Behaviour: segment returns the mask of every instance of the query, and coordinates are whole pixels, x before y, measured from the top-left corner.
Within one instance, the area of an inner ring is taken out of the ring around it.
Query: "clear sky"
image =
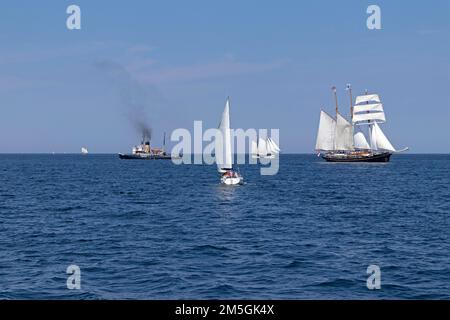
[[[320,108],[333,112],[334,105],[330,87],[336,84],[343,112],[348,115],[348,97],[345,90],[346,83],[351,83],[356,94],[366,89],[380,94],[385,106],[387,121],[382,127],[396,148],[409,146],[412,152],[450,152],[450,108],[448,96],[450,89],[450,1],[241,1],[61,1],[0,1],[0,152],[79,152],[81,146],[87,145],[91,152],[127,152],[140,139],[130,119],[139,115],[148,119],[153,129],[154,143],[161,144],[163,131],[171,132],[174,128],[193,128],[193,120],[203,120],[206,127],[217,127],[227,95],[231,97],[232,128],[279,128],[281,150],[293,153],[313,152]],[[67,30],[66,25],[66,9],[71,3],[81,6],[81,30]],[[368,30],[366,26],[367,8],[371,3],[381,7],[382,30]]]

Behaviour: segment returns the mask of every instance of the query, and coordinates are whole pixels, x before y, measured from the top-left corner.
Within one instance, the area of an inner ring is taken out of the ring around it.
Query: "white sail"
[[[356,97],[355,104],[353,108],[352,122],[355,124],[366,124],[370,125],[372,121],[373,122],[385,122],[386,120],[384,110],[379,97],[377,94],[373,94],[369,95],[363,95]]]
[[[259,138],[258,141],[258,154],[261,156],[266,156],[268,153],[267,143],[265,139]]]
[[[370,146],[362,132],[357,132],[354,136],[354,144],[356,149],[364,149],[366,150],[370,149]]]
[[[352,119],[353,123],[356,123],[366,121],[374,121],[385,122],[386,120],[384,112],[371,112],[373,113],[368,113],[354,114]]]
[[[222,139],[217,139],[216,140],[216,162],[219,172],[225,172],[232,169],[232,154],[231,143],[230,120],[229,107],[230,103],[228,98],[225,106],[222,116],[219,128],[222,134]],[[219,142],[218,140],[223,140]]]
[[[270,138],[268,138],[268,143],[271,147],[271,148],[273,151],[273,153],[277,154],[281,151],[277,144]]]
[[[84,147],[81,148],[81,153],[84,154],[88,154],[88,149]]]
[[[370,104],[354,105],[353,110],[354,114],[356,114],[360,112],[367,112],[384,111],[383,109],[383,105],[380,103],[374,103]]]
[[[257,156],[258,152],[257,142],[253,140],[251,142],[251,154],[255,156],[256,154]]]
[[[376,130],[374,126],[377,123],[372,123],[369,128],[370,140],[370,146],[372,150],[378,150],[377,143],[377,137]]]
[[[267,155],[271,155],[275,154],[275,150],[272,147],[268,139],[266,140],[265,140],[267,151]]]
[[[267,150],[268,154],[273,155],[275,155],[279,153],[278,148],[274,142],[269,138],[266,140]]]
[[[380,102],[380,99],[378,95],[376,94],[372,94],[370,95],[365,95],[357,96],[356,99],[355,104],[357,104],[369,102]]]
[[[335,144],[335,150],[354,150],[353,133],[353,127],[351,123],[350,123],[343,117],[338,113],[336,121]]]
[[[373,129],[371,129],[375,132],[376,140],[376,145],[378,149],[380,149],[394,152],[396,151],[395,149],[382,131],[378,124],[374,122]]]
[[[319,128],[318,130],[316,144],[316,150],[329,151],[334,150],[334,138],[336,126],[336,120],[334,119],[324,111],[321,111],[320,116]]]

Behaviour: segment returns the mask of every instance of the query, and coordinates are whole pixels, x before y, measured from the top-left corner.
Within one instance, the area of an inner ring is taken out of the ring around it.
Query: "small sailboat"
[[[319,126],[316,143],[316,149],[319,153],[324,152],[322,158],[330,162],[388,162],[392,154],[408,150],[408,147],[401,150],[396,150],[380,128],[379,123],[384,123],[386,119],[382,103],[378,95],[366,93],[356,97],[354,107],[351,91],[351,85],[346,85],[350,95],[351,122],[344,118],[339,112],[336,91],[335,87],[332,88],[335,97],[336,107],[336,118],[334,118],[324,111],[321,110]],[[367,125],[368,129],[369,143],[360,125]]]
[[[255,142],[257,141],[252,141],[251,146],[251,150],[252,158],[264,158],[273,159],[281,151],[278,146],[270,137],[266,139],[259,137],[258,139],[258,143]]]
[[[81,149],[81,153],[84,155],[87,155],[88,153],[88,149],[86,147],[82,147]]]
[[[231,142],[230,119],[230,102],[228,97],[226,103],[222,116],[221,121],[219,125],[219,129],[221,133],[223,138],[221,143],[217,143],[216,139],[216,162],[218,170],[220,177],[221,183],[228,185],[235,185],[243,183],[243,178],[238,172],[234,171],[232,166],[233,162],[233,155]]]

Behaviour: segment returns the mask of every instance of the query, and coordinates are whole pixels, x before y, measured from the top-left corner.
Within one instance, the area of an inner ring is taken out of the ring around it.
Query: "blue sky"
[[[171,132],[175,128],[192,128],[194,120],[203,120],[205,127],[217,127],[226,96],[231,96],[232,126],[242,128],[280,128],[280,147],[286,152],[296,153],[313,152],[320,107],[332,112],[334,103],[329,87],[336,84],[343,112],[348,111],[348,98],[344,89],[347,82],[351,83],[356,94],[366,89],[380,94],[385,106],[387,121],[382,128],[396,147],[410,146],[413,152],[450,152],[449,126],[450,108],[447,97],[450,82],[450,1],[251,1],[0,1],[0,152],[79,152],[80,146],[87,145],[91,152],[125,152],[138,141],[139,136],[131,123],[129,101],[133,100],[152,125],[155,144],[161,144],[163,131]],[[82,15],[82,30],[69,31],[66,27],[66,7],[71,4],[80,5]],[[382,30],[367,30],[366,25],[366,9],[371,3],[381,6]]]

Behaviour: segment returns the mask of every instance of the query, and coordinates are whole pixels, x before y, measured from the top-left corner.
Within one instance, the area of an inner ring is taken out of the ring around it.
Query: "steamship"
[[[165,148],[165,133],[164,135],[163,148],[151,148],[150,143],[150,138],[143,135],[141,144],[132,148],[132,154],[127,154],[119,153],[119,158],[122,159],[150,160],[168,160],[172,159],[171,155],[166,153]]]

